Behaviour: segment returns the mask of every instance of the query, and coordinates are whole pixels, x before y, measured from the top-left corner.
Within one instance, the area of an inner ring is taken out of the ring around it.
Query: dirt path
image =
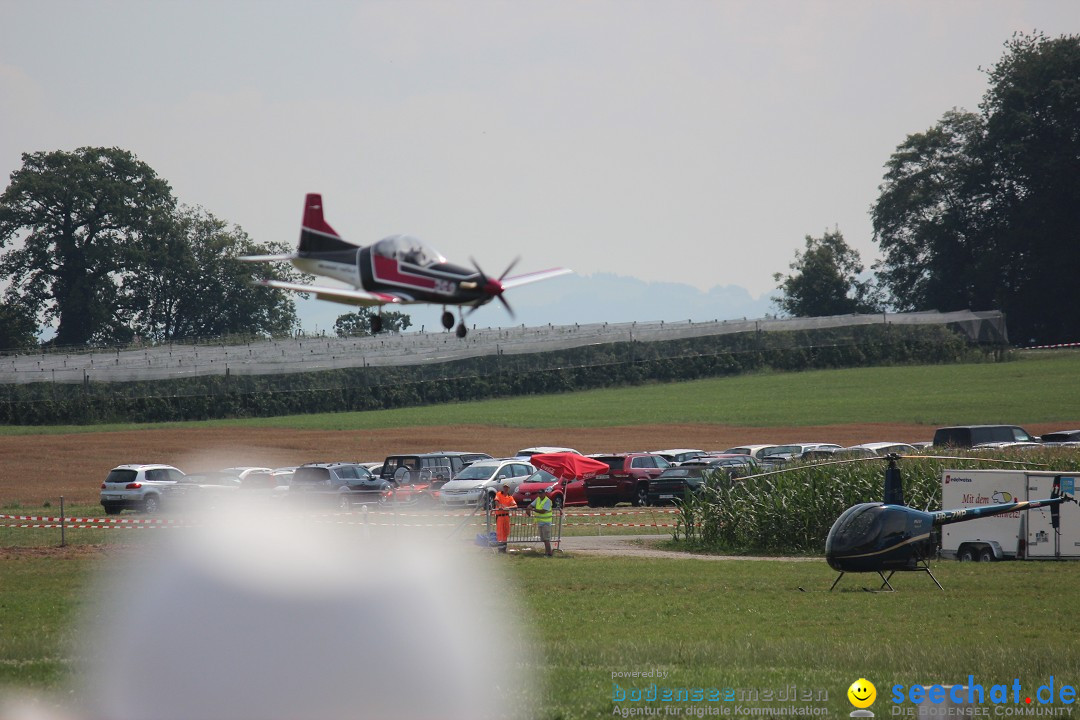
[[[562,549],[566,552],[577,554],[649,558],[660,559],[692,559],[706,561],[732,560],[759,561],[819,562],[823,559],[816,557],[778,557],[711,555],[698,554],[660,549],[653,546],[662,539],[654,535],[624,535],[622,536],[583,536],[563,538],[561,542]]]

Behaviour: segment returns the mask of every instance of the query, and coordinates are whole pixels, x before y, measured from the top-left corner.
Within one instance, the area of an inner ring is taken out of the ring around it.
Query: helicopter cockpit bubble
[[[826,556],[830,563],[836,555],[856,554],[865,548],[872,548],[876,541],[880,531],[881,523],[880,509],[885,506],[881,503],[862,503],[849,508],[838,517],[831,528],[826,541]]]

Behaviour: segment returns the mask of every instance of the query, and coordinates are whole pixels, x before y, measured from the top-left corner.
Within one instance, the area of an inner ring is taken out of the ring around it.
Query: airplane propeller
[[[470,257],[470,261],[481,277],[480,287],[486,291],[489,295],[498,299],[506,309],[512,319],[515,317],[515,313],[503,294],[504,290],[502,285],[502,281],[511,271],[520,260],[520,255],[512,261],[498,278],[494,280],[489,277],[482,269],[474,258]],[[470,314],[480,306],[476,305],[468,313]]]

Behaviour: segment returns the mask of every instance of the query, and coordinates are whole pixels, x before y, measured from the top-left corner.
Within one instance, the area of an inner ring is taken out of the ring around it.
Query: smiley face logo
[[[849,700],[854,707],[861,709],[867,708],[875,702],[876,698],[876,689],[874,685],[864,678],[860,678],[849,687],[847,694]]]

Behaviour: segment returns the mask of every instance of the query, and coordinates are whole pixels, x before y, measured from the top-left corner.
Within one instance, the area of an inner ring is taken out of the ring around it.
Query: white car
[[[581,453],[575,449],[564,447],[542,446],[521,449],[516,453],[516,457],[521,458],[527,458],[537,454],[542,454],[562,452],[567,452],[580,455]]]
[[[908,443],[888,441],[889,442],[877,442],[865,443],[845,448],[844,451],[856,451],[869,450],[873,455],[884,456],[893,453],[903,455],[910,454],[914,454],[918,452],[918,448]]]
[[[443,507],[472,507],[476,506],[489,507],[496,492],[504,482],[510,485],[512,494],[522,482],[537,470],[532,465],[517,458],[497,460],[483,460],[475,462],[462,469],[456,477],[442,486],[439,491],[439,497]]]
[[[183,472],[172,466],[160,464],[125,464],[112,469],[101,486],[100,501],[106,513],[112,515],[128,509],[149,513],[155,513],[161,510],[161,499],[164,488],[172,485],[185,476]]]
[[[725,450],[718,454],[733,454],[750,455],[760,461],[763,456],[763,451],[778,447],[776,444],[754,444],[734,447]]]
[[[672,466],[676,466],[686,461],[701,458],[707,455],[705,451],[698,449],[690,449],[681,448],[677,449],[659,450],[649,451],[653,454],[660,455],[664,457]]]
[[[241,466],[243,467],[236,467],[224,468],[219,472],[237,475],[241,480],[245,479],[250,475],[254,473],[270,473],[274,472],[271,468],[265,467]]]

